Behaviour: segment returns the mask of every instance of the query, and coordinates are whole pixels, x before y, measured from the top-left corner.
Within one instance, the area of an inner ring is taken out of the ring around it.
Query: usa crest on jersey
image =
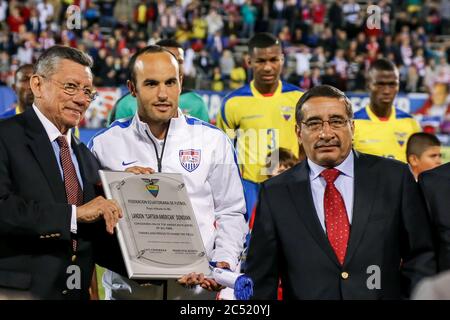
[[[201,150],[195,149],[187,149],[183,150],[179,150],[179,156],[180,162],[184,169],[185,169],[189,172],[191,172],[195,170],[199,165],[201,160]]]

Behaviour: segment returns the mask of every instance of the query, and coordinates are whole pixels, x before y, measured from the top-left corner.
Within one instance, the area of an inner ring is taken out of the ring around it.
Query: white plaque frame
[[[134,279],[170,279],[177,278],[192,272],[210,274],[210,266],[195,215],[190,202],[182,175],[174,173],[136,174],[125,172],[99,170],[105,194],[108,199],[115,199],[123,210],[123,218],[119,220],[117,227],[117,235],[129,278]]]

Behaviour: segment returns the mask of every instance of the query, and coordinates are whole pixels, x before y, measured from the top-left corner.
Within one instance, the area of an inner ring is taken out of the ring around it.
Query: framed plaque
[[[119,221],[117,228],[119,242],[129,278],[134,279],[163,279],[178,278],[188,273],[195,272],[210,275],[210,268],[206,253],[195,216],[188,196],[182,174],[166,173],[158,173],[147,175],[142,174],[138,175],[131,173],[99,170],[106,197],[117,201],[122,208],[124,217]]]

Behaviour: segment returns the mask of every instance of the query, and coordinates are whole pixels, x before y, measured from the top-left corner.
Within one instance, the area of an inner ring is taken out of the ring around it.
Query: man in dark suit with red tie
[[[96,195],[95,188],[98,178],[98,164],[87,148],[75,138],[71,131],[79,122],[96,94],[92,84],[92,59],[77,49],[61,46],[54,46],[43,53],[36,63],[30,83],[34,96],[34,104],[23,113],[0,122],[0,291],[2,295],[11,298],[56,299],[89,299],[89,289],[94,267],[94,256],[100,257],[108,252],[108,245],[98,250],[92,245],[109,241],[107,231],[110,235],[122,213],[116,202]]]
[[[434,232],[434,234],[437,251],[438,272],[450,270],[450,163],[447,163],[431,170],[425,171],[420,175],[418,181],[425,198],[429,210]]]
[[[422,278],[435,273],[435,258],[426,210],[417,185],[407,166],[397,161],[359,153],[352,150],[352,140],[354,128],[351,102],[342,92],[331,86],[317,86],[303,95],[296,107],[297,136],[304,148],[307,159],[284,173],[265,182],[261,188],[247,260],[248,266],[247,273],[254,281],[254,299],[276,299],[278,282],[281,278],[284,299],[398,299],[408,296],[413,286]]]

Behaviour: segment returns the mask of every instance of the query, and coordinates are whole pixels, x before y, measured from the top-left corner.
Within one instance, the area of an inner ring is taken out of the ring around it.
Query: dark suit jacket
[[[435,169],[423,172],[419,177],[419,184],[424,195],[429,211],[434,231],[434,237],[437,249],[438,271],[450,270],[450,163],[448,163],[435,168]]]
[[[16,289],[32,294],[35,298],[54,299],[86,299],[94,265],[92,241],[99,237],[103,241],[110,238],[106,234],[104,220],[91,224],[78,224],[78,252],[75,262],[70,261],[72,256],[70,227],[71,219],[71,206],[67,204],[64,185],[52,147],[44,128],[32,108],[20,115],[0,122],[0,288]],[[95,197],[95,185],[98,181],[98,165],[95,159],[84,145],[72,137],[72,146],[77,158],[83,181],[84,202],[88,202]],[[68,277],[67,269],[70,264],[77,264],[81,270],[81,290],[68,290],[66,282]],[[96,250],[102,254],[107,254],[101,250]]]
[[[262,184],[247,258],[248,274],[254,281],[254,299],[276,299],[278,279],[281,278],[284,299],[398,299],[409,293],[411,288],[423,277],[435,273],[435,263],[429,224],[424,204],[418,188],[407,166],[399,162],[369,155],[355,153],[354,172],[354,194],[353,215],[347,252],[343,267],[339,263],[320,223],[314,206],[309,178],[309,168],[306,161]],[[368,289],[367,283],[376,285],[376,275],[371,266],[379,267],[380,289]]]

